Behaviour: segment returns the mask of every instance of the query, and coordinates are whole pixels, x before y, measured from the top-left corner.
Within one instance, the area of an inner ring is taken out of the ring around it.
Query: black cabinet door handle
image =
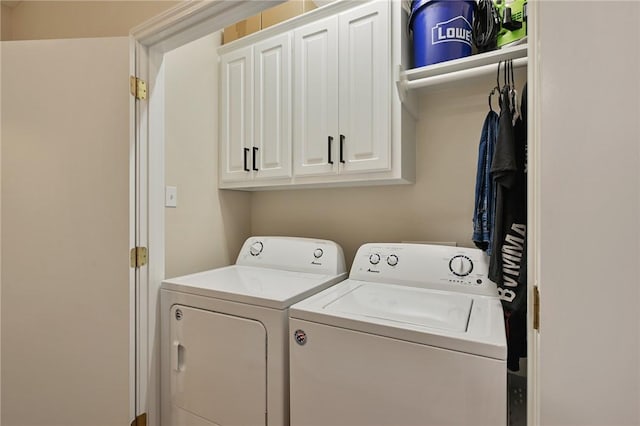
[[[328,164],[334,164],[332,158],[332,146],[333,138],[334,137],[330,136],[328,138]]]
[[[249,151],[250,151],[249,148],[244,148],[244,170],[248,172],[251,170],[248,167],[247,162]]]
[[[253,169],[254,171],[258,171],[258,169],[256,165],[256,161],[258,149],[258,147],[253,147],[253,154],[252,163]]]
[[[340,137],[340,161],[341,163],[345,163],[344,156],[344,146],[345,136],[341,134]]]

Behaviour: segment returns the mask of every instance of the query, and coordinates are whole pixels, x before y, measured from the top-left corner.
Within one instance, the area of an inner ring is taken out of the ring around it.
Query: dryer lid
[[[234,265],[221,268],[164,280],[161,288],[175,291],[260,306],[278,309],[284,309],[297,302],[346,278],[346,273],[335,275],[329,275],[301,272],[297,272],[249,266]]]

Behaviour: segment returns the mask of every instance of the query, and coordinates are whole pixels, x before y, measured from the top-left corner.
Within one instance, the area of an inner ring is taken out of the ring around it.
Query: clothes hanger
[[[503,78],[504,84],[503,88],[509,88],[509,81],[508,77],[509,69],[509,65],[510,61],[508,60],[505,61],[504,72],[504,76]]]
[[[493,108],[492,107],[492,99],[493,95],[498,94],[499,97],[500,93],[500,90],[498,86],[495,86],[490,92],[488,96],[488,102],[490,111],[494,112]]]
[[[500,97],[501,104],[501,108],[508,108],[512,113],[512,108],[510,100],[510,93],[509,70],[510,60],[505,60],[503,70],[503,85],[500,91],[501,96]]]
[[[493,95],[497,93],[499,96],[500,94],[499,79],[499,72],[501,61],[500,61],[498,65],[498,74],[496,78],[496,86],[494,86],[491,90],[488,96],[488,102],[489,108],[491,112],[495,112],[494,111],[492,107],[492,99]]]
[[[521,111],[520,106],[518,100],[518,94],[515,83],[514,72],[513,61],[511,61],[510,73],[511,85],[511,93],[510,91],[511,99],[511,105],[513,112],[513,122],[514,126],[519,117],[521,117]]]
[[[503,104],[502,93],[502,88],[500,85],[500,69],[503,61],[499,61],[497,69],[496,80],[496,85],[492,90],[492,95],[496,90],[498,95],[499,108],[502,109]],[[505,62],[505,68],[506,66],[506,60]]]

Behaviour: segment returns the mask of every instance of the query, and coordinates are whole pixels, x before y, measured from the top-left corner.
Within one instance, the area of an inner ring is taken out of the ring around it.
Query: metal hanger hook
[[[492,99],[493,95],[497,93],[499,96],[500,92],[500,88],[497,86],[495,86],[490,92],[488,96],[488,102],[490,110],[491,111],[493,112],[494,111],[492,107]]]

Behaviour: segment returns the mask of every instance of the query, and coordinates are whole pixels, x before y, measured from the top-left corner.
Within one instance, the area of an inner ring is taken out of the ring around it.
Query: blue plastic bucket
[[[414,66],[419,67],[468,56],[472,54],[472,32],[473,14],[476,3],[472,0],[413,0],[411,4],[411,14],[409,20],[409,28],[413,33]]]

